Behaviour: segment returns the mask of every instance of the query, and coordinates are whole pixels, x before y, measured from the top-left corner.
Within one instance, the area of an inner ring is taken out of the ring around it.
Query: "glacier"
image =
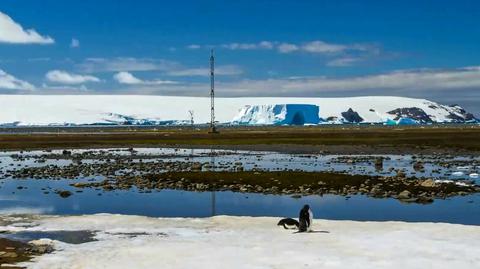
[[[408,118],[419,124],[476,122],[475,117],[457,105],[443,105],[424,99],[388,96],[364,96],[365,97],[317,98],[263,97],[216,98],[216,120],[222,124],[241,124],[260,125],[301,123],[308,124],[332,124],[355,123],[397,124],[408,121],[401,118]],[[210,97],[155,96],[137,95],[0,95],[0,126],[50,126],[101,125],[181,125],[190,124],[190,111],[194,111],[194,123],[204,124],[210,121]]]

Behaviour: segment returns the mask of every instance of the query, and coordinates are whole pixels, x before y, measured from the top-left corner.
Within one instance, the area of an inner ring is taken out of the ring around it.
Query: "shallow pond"
[[[88,153],[81,163],[105,163],[115,158],[128,157],[134,162],[142,162],[146,163],[161,161],[186,162],[197,162],[213,164],[213,170],[232,170],[240,164],[246,170],[256,169],[274,171],[290,170],[307,171],[325,171],[352,174],[393,176],[400,170],[404,171],[406,175],[419,178],[424,177],[445,180],[471,180],[480,183],[479,175],[480,169],[480,156],[424,156],[402,155],[333,155],[311,154],[286,154],[271,152],[258,152],[219,150],[153,148],[139,148],[132,151],[121,149],[86,150],[72,150],[72,154]],[[51,165],[65,166],[73,163],[71,156],[62,156],[62,150],[55,150],[49,153],[42,151],[16,152],[6,152],[0,153],[0,178],[2,177],[1,172],[28,167],[39,167]],[[381,166],[375,166],[376,159],[382,159]],[[422,169],[414,168],[417,161],[422,164]]]
[[[70,181],[63,180],[55,181],[23,180],[5,180],[0,191],[0,214],[80,214],[107,213],[129,214],[164,217],[203,217],[215,215],[280,216],[296,217],[300,208],[305,204],[310,204],[317,218],[356,220],[382,220],[425,221],[470,224],[480,225],[480,194],[457,197],[445,200],[437,200],[433,203],[427,205],[402,203],[394,199],[376,199],[363,196],[354,196],[347,198],[342,196],[328,195],[320,196],[316,195],[303,197],[296,199],[289,196],[239,193],[229,192],[192,192],[171,190],[153,191],[149,193],[142,193],[135,189],[127,191],[119,190],[105,192],[92,189],[85,189],[80,193],[76,193],[74,188],[69,186]],[[71,190],[74,194],[67,198],[62,198],[50,190],[63,189]],[[44,194],[42,188],[49,190],[49,194]],[[18,190],[18,186],[24,189]]]
[[[480,194],[457,197],[445,200],[437,200],[432,204],[427,205],[402,203],[394,199],[376,199],[361,195],[349,197],[331,195],[302,197],[297,199],[286,195],[271,195],[227,192],[193,192],[169,190],[154,190],[147,192],[136,189],[107,191],[91,189],[77,189],[70,186],[71,183],[86,180],[82,178],[74,180],[53,180],[15,179],[4,177],[0,182],[0,214],[79,214],[108,213],[131,214],[164,217],[204,217],[214,215],[281,216],[296,217],[303,204],[310,204],[317,218],[359,220],[375,220],[430,221],[480,225]],[[431,156],[402,156],[398,155],[378,156],[294,155],[265,152],[249,152],[171,149],[136,149],[135,158],[144,162],[163,160],[212,162],[216,170],[229,170],[234,163],[241,162],[246,170],[253,169],[280,170],[288,169],[307,171],[333,171],[352,174],[390,175],[395,173],[391,168],[404,170],[411,176],[441,179],[472,179],[469,175],[479,173],[478,157],[446,157],[442,159]],[[38,163],[38,155],[58,154],[62,151],[46,152],[5,152],[0,155],[0,168],[4,171],[32,166],[40,166],[52,164],[65,165],[72,163],[70,159],[47,159]],[[123,149],[101,150],[116,155],[132,155],[129,151]],[[54,190],[69,190],[74,194],[67,198],[61,198]],[[417,171],[412,167],[412,163],[421,160],[424,164],[424,171]],[[375,168],[373,161],[379,157],[384,157],[382,169]],[[93,158],[81,162],[101,162],[106,161]],[[21,158],[16,157],[12,158],[12,154],[20,154]],[[75,149],[74,153],[83,151]]]

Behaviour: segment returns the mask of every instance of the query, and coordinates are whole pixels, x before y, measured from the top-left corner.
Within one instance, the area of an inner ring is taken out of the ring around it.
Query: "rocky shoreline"
[[[480,192],[480,186],[467,185],[463,186],[453,183],[437,183],[431,179],[420,179],[400,177],[376,177],[319,172],[248,172],[176,172],[157,174],[150,174],[142,176],[120,176],[112,179],[95,182],[79,183],[70,184],[77,188],[94,188],[107,191],[118,190],[127,190],[135,187],[144,192],[149,192],[153,190],[172,189],[190,191],[226,191],[283,195],[289,195],[295,198],[300,196],[330,194],[346,196],[348,198],[352,195],[365,195],[376,198],[394,198],[403,202],[426,203],[431,203],[436,199],[442,199],[459,195],[465,195]]]
[[[220,161],[212,163],[207,161],[195,161],[195,157],[219,157],[235,153],[227,151],[219,151],[205,152],[195,155],[175,151],[171,153],[139,154],[132,148],[120,150],[96,150],[77,152],[66,150],[35,155],[22,152],[9,156],[20,163],[28,160],[36,165],[0,169],[0,178],[57,180],[64,179],[77,181],[70,184],[80,192],[82,188],[93,188],[100,191],[127,190],[135,187],[142,192],[166,189],[193,191],[226,191],[283,195],[295,197],[329,194],[346,196],[347,200],[351,195],[365,195],[376,198],[394,198],[403,202],[430,203],[438,199],[480,192],[480,186],[476,185],[474,180],[441,181],[430,178],[418,178],[406,173],[403,169],[395,169],[391,166],[387,172],[391,175],[356,175],[338,172],[308,172],[290,169],[276,170],[263,169],[254,165],[247,170],[242,161]],[[332,159],[330,163],[339,163],[353,165],[364,163],[378,170],[384,170],[383,163],[390,157],[368,156],[339,156]],[[425,172],[423,157],[412,156],[411,165],[414,171]],[[462,161],[441,162],[441,166],[472,164],[477,167],[478,161],[473,158]],[[71,190],[52,190],[64,199],[74,194]],[[242,153],[237,159],[250,155],[256,160],[260,160],[261,155]],[[429,160],[440,162],[446,158],[435,156]],[[46,195],[51,190],[42,189]],[[56,164],[62,160],[65,164]],[[313,155],[307,157],[316,159]],[[19,191],[24,187],[18,186]]]

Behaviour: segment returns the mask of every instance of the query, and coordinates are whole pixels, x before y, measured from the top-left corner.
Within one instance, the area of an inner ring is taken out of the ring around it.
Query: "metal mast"
[[[215,124],[215,117],[214,98],[214,88],[215,84],[214,73],[214,60],[215,62],[214,56],[214,52],[212,48],[211,52],[210,63],[210,71],[211,89],[210,93],[211,105],[211,114],[210,131],[211,133],[215,133],[217,132]]]

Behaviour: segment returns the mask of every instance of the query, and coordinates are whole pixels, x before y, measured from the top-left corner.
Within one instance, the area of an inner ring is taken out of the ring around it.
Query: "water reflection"
[[[461,196],[445,200],[437,200],[432,204],[427,205],[415,204],[404,204],[394,199],[376,199],[363,196],[353,196],[348,199],[342,196],[327,195],[321,196],[308,196],[295,199],[289,196],[225,192],[193,192],[170,190],[154,191],[150,193],[141,193],[135,189],[128,191],[119,190],[106,192],[87,189],[80,193],[76,193],[74,188],[69,186],[70,181],[66,180],[52,181],[30,180],[4,180],[0,191],[0,195],[17,198],[0,200],[0,209],[6,213],[71,214],[83,214],[106,213],[142,215],[157,217],[207,217],[213,214],[220,215],[274,216],[297,217],[299,208],[306,203],[310,204],[315,211],[315,216],[319,218],[333,219],[385,221],[389,220],[445,222],[480,225],[480,195]],[[45,194],[39,190],[43,189],[70,189],[74,194],[68,198],[62,198],[52,192]],[[28,208],[31,212],[25,211],[15,212],[15,208]],[[19,185],[27,187],[21,190],[16,190]]]

